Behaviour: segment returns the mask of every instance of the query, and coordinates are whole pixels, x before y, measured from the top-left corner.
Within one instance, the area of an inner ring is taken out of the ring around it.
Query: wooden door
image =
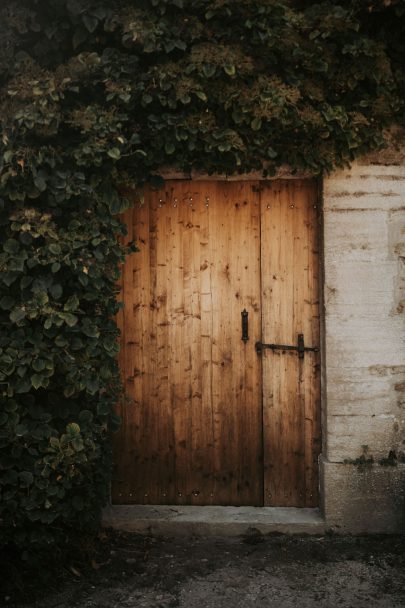
[[[124,423],[115,440],[113,502],[122,504],[267,505],[311,506],[317,503],[317,456],[319,452],[319,392],[318,353],[307,352],[302,360],[297,353],[255,349],[255,341],[293,344],[299,332],[304,334],[307,345],[319,345],[318,293],[316,235],[316,184],[300,181],[255,182],[169,181],[161,191],[147,190],[143,204],[137,203],[124,215],[128,228],[128,240],[137,239],[140,251],[129,257],[123,270],[122,293],[124,308],[118,320],[121,331],[120,367],[129,401],[120,411]],[[242,310],[248,311],[249,341],[242,341]]]

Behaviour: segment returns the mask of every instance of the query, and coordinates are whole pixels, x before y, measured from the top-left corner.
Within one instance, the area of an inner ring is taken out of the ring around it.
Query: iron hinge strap
[[[318,352],[319,349],[316,347],[309,347],[305,346],[304,342],[304,338],[303,334],[298,334],[297,345],[269,344],[268,343],[256,342],[255,347],[257,353],[261,353],[263,349],[278,350],[292,350],[298,352],[299,358],[303,358],[306,351]]]

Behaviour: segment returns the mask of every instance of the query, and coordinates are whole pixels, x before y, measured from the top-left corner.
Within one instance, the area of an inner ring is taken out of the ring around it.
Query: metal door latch
[[[320,350],[316,347],[309,347],[305,346],[304,341],[304,334],[298,334],[297,344],[296,346],[290,345],[274,344],[270,344],[259,342],[261,341],[256,342],[255,347],[257,353],[261,354],[263,349],[278,350],[293,350],[298,352],[299,359],[303,359],[306,351],[318,352]]]
[[[242,329],[242,339],[245,343],[249,340],[248,329],[248,313],[245,308],[241,313]]]

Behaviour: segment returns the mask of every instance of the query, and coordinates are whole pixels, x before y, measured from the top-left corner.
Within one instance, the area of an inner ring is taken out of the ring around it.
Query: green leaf
[[[32,367],[35,371],[40,372],[44,370],[46,366],[46,362],[44,359],[38,358],[39,359],[35,359],[32,363]]]
[[[153,101],[153,97],[147,93],[144,93],[142,97],[142,102],[144,105],[148,105],[149,104]]]
[[[50,252],[56,255],[57,255],[61,254],[62,250],[60,245],[57,243],[51,243],[49,246],[49,248]]]
[[[50,437],[49,441],[52,448],[53,447],[55,449],[60,449],[60,442],[58,438],[56,437]]]
[[[28,246],[32,243],[33,239],[32,235],[28,232],[23,232],[19,234],[19,239],[22,244]]]
[[[75,394],[75,390],[76,390],[74,385],[68,385],[63,389],[63,393],[66,398],[69,398]]]
[[[77,324],[78,320],[77,316],[73,314],[68,312],[64,312],[59,315],[65,322],[69,327],[73,327]]]
[[[117,160],[121,157],[121,153],[119,149],[115,147],[113,147],[107,151],[108,156],[114,159],[115,160]]]
[[[73,422],[66,425],[66,430],[69,434],[73,434],[75,435],[80,433],[80,426],[76,423]]]
[[[62,335],[57,335],[54,341],[56,345],[60,348],[64,348],[68,346],[69,344],[68,340]]]
[[[13,284],[18,277],[18,273],[14,272],[7,272],[2,274],[0,274],[1,279],[4,284],[8,287]]]
[[[93,324],[88,320],[84,320],[82,324],[81,330],[85,336],[92,338],[96,338],[99,337],[100,333],[98,327],[94,324]]]
[[[88,392],[92,395],[94,395],[99,389],[99,382],[97,378],[90,378],[86,380],[86,388]]]
[[[64,311],[70,312],[75,311],[79,308],[80,302],[78,297],[75,293],[73,296],[69,297],[65,304],[64,305]]]
[[[3,310],[10,310],[14,305],[15,301],[13,297],[9,296],[3,296],[0,300],[0,308]]]
[[[30,486],[33,484],[34,478],[32,473],[28,471],[21,471],[18,476],[20,480],[20,485],[25,488]]]
[[[21,308],[16,308],[10,313],[9,317],[10,319],[13,323],[17,323],[22,320],[26,317],[26,311]]]
[[[49,302],[49,298],[46,292],[44,291],[39,292],[35,293],[35,298],[37,305],[42,306],[43,306]]]
[[[3,155],[3,156],[5,163],[10,163],[12,160],[14,156],[14,150],[6,150]]]
[[[201,100],[205,102],[208,101],[207,95],[202,91],[195,91],[195,95]]]
[[[59,284],[54,284],[49,288],[50,293],[54,299],[58,299],[62,296],[63,290],[62,286]]]
[[[212,77],[215,73],[216,72],[216,68],[214,65],[210,64],[204,64],[203,67],[203,74],[208,78]]]
[[[261,127],[262,123],[261,119],[259,118],[255,118],[251,123],[250,127],[251,125],[252,130],[257,131],[259,131]]]
[[[277,153],[273,148],[269,147],[268,146],[267,152],[267,156],[272,159],[273,159],[277,157]]]
[[[33,279],[33,278],[28,276],[24,276],[21,278],[20,285],[21,289],[23,290],[27,288],[32,283]]]
[[[84,448],[83,440],[80,438],[76,438],[72,440],[71,444],[74,449],[78,452],[83,450]]]
[[[44,192],[47,188],[47,184],[44,178],[43,177],[38,175],[34,179],[34,183],[37,188],[40,192]]]
[[[34,389],[36,389],[36,390],[43,386],[44,378],[44,376],[40,374],[35,374],[31,376],[31,383]]]
[[[165,152],[170,155],[174,153],[175,149],[175,145],[171,142],[166,142],[165,147]]]
[[[85,26],[87,30],[91,33],[93,33],[97,28],[98,24],[98,20],[95,16],[87,14],[85,14],[82,19]]]
[[[19,244],[17,240],[13,239],[7,239],[3,245],[3,247],[4,251],[11,254],[16,254],[19,250]]]
[[[236,74],[236,70],[235,66],[230,64],[226,64],[224,67],[224,70],[226,74],[230,76],[234,76]]]
[[[9,270],[13,271],[17,271],[20,272],[24,270],[24,263],[27,258],[26,257],[25,252],[21,252],[17,255],[13,255],[15,256],[13,258],[9,260]]]
[[[79,420],[83,423],[90,423],[92,422],[94,417],[92,412],[89,410],[82,410],[79,415]]]
[[[111,405],[110,407],[109,403],[103,402],[99,402],[97,405],[97,414],[103,416],[109,415],[111,412]]]
[[[61,264],[58,262],[54,262],[51,267],[51,271],[53,274],[57,273],[60,269],[61,268]]]
[[[16,435],[17,437],[21,437],[27,434],[28,432],[28,427],[25,423],[21,423],[16,426],[16,431],[15,429]]]
[[[16,381],[14,385],[14,390],[16,394],[21,394],[28,393],[31,389],[31,382],[29,378],[22,378]]]
[[[18,407],[18,405],[16,401],[12,399],[9,399],[4,406],[5,411],[9,412],[13,412],[17,411]]]

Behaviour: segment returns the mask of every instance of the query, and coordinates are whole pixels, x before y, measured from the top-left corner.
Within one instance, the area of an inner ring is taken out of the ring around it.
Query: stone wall
[[[405,452],[405,318],[405,165],[401,156],[400,163],[383,164],[384,155],[353,164],[351,169],[336,172],[324,180],[324,299],[325,303],[324,446],[321,475],[325,515],[329,526],[355,532],[393,531],[401,527],[405,514],[405,465],[361,467],[351,464],[343,464],[345,460],[356,460],[364,453],[376,461]]]

